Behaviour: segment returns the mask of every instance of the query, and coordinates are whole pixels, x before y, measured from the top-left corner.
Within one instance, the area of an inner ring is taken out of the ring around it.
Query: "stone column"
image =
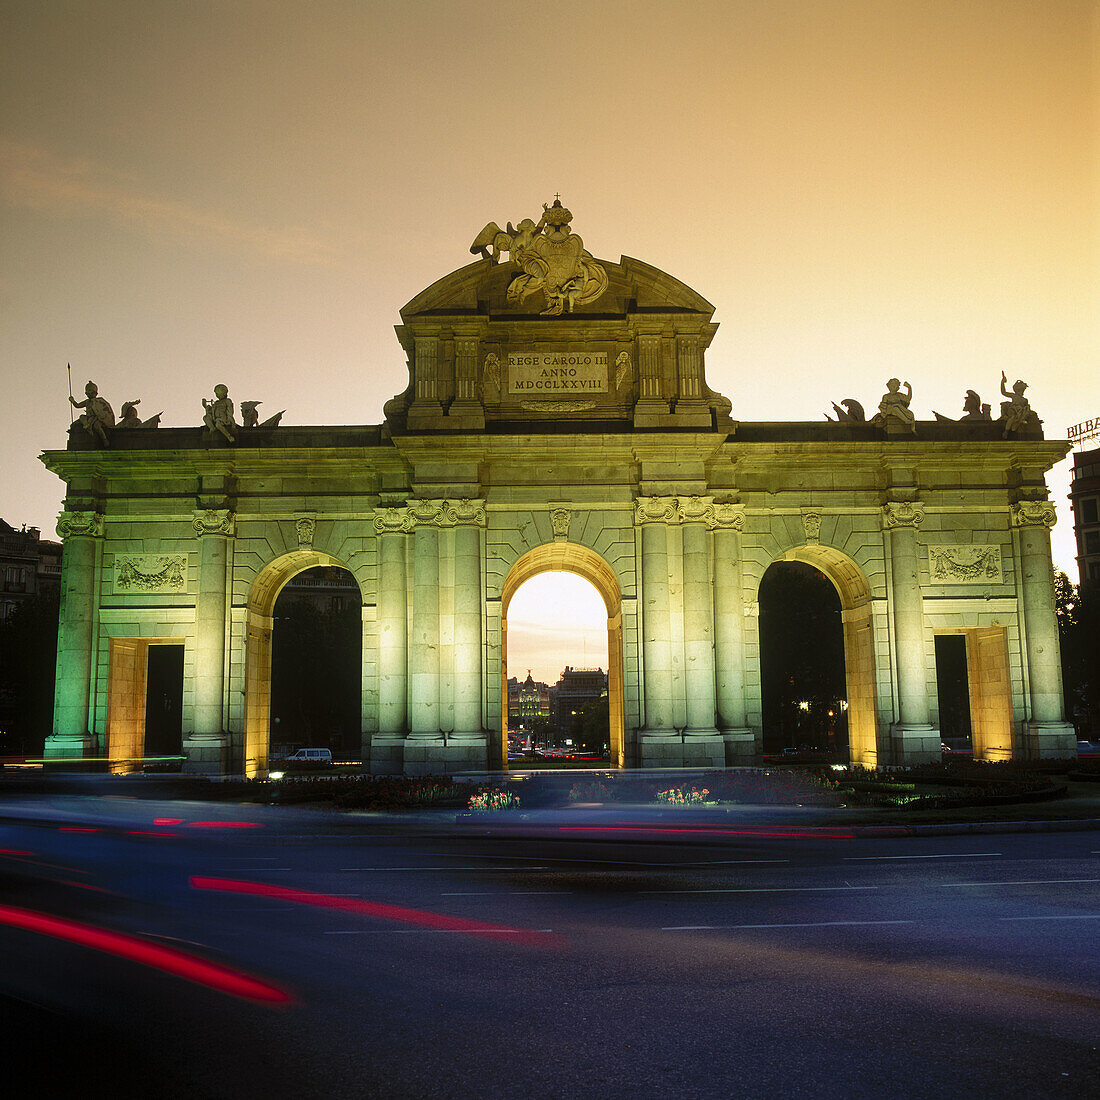
[[[676,340],[678,383],[678,395],[675,405],[678,423],[692,426],[711,427],[710,411],[703,398],[703,379],[702,350],[699,336],[695,334],[678,335]]]
[[[1012,522],[1017,531],[1021,574],[1017,581],[1018,600],[1022,611],[1020,626],[1028,668],[1030,718],[1026,724],[1027,755],[1033,758],[1067,756],[1076,753],[1076,740],[1073,726],[1065,721],[1061,674],[1060,646],[1053,586],[1053,571],[1049,532],[1055,522],[1055,508],[1049,501],[1020,501],[1012,507]]]
[[[224,709],[225,701],[226,627],[228,602],[227,577],[230,538],[234,533],[234,513],[223,509],[203,509],[194,513],[192,527],[199,540],[199,579],[196,603],[193,728],[184,738],[185,771],[206,774],[224,774],[227,761],[228,739]]]
[[[638,376],[639,380],[638,399],[635,406],[635,427],[654,426],[658,424],[661,416],[667,416],[669,409],[668,400],[662,394],[661,338],[660,334],[644,334],[637,337],[638,359]]]
[[[415,338],[413,362],[414,389],[412,402],[408,410],[409,428],[424,427],[437,427],[443,413],[442,406],[439,400],[438,372],[439,350],[439,339],[435,335]]]
[[[743,602],[740,581],[740,535],[744,522],[744,511],[741,505],[718,503],[708,523],[714,530],[714,611],[717,724],[725,743],[727,765],[748,763],[757,755],[754,732],[747,727],[744,697]]]
[[[454,728],[451,741],[485,745],[482,698],[483,677],[482,600],[480,567],[481,561],[481,527],[485,521],[485,509],[481,501],[464,500],[455,505],[456,517],[454,563]]]
[[[716,681],[713,606],[708,543],[707,521],[715,511],[710,497],[691,497],[679,500],[683,524],[683,624],[685,655],[686,725],[683,733],[684,765],[723,767],[727,763],[724,742],[716,727]]]
[[[940,759],[940,733],[930,723],[930,715],[923,607],[918,569],[917,529],[924,518],[923,505],[910,501],[890,501],[884,507],[884,525],[889,542],[891,566],[892,602],[891,608],[894,628],[895,666],[898,689],[898,721],[893,724],[894,758],[891,763],[908,764]]]
[[[477,364],[479,341],[477,335],[454,334],[455,357],[455,397],[448,410],[446,419],[452,428],[464,430],[481,430],[484,426],[484,410],[477,393]]]
[[[439,529],[430,507],[431,502],[416,502],[415,525],[413,536],[413,587],[411,651],[409,655],[409,738],[442,740],[439,716],[439,658],[440,636],[439,607]]]
[[[374,528],[379,537],[379,588],[378,597],[379,663],[378,734],[372,739],[370,767],[372,774],[394,774],[403,771],[403,744],[407,730],[408,668],[408,641],[407,550],[410,521],[407,508],[381,508],[375,513]]]
[[[716,736],[716,691],[713,618],[706,519],[714,512],[711,498],[693,497],[681,502],[683,522],[684,630],[686,667],[687,725],[684,731],[685,737]]]
[[[90,753],[94,742],[90,719],[90,691],[94,649],[94,628],[96,600],[95,577],[98,545],[103,533],[103,517],[95,512],[66,512],[61,513],[57,522],[57,533],[64,543],[60,600],[53,732],[45,741],[45,756],[82,757]]]
[[[668,552],[668,525],[680,521],[676,497],[638,497],[635,508],[635,521],[642,529],[642,618],[645,724],[638,734],[642,766],[680,766],[682,762],[682,741],[673,724],[674,711]]]

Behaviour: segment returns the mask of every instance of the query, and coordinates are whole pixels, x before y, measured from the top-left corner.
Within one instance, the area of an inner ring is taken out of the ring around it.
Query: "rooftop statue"
[[[889,433],[905,432],[915,434],[915,415],[909,408],[912,397],[912,388],[910,382],[904,382],[905,393],[900,392],[902,383],[896,378],[891,378],[887,384],[887,392],[880,401],[878,413],[873,417],[871,422],[883,428]]]
[[[123,402],[120,418],[116,426],[117,429],[149,428],[155,428],[159,427],[162,412],[144,421],[137,415],[136,406],[140,404],[140,398],[132,401]]]
[[[79,418],[78,422],[85,431],[105,447],[109,447],[109,435],[115,424],[114,413],[109,403],[98,395],[98,387],[90,380],[85,387],[86,399],[78,403],[70,394],[69,400],[74,407],[86,410]]]
[[[243,401],[241,405],[243,428],[272,428],[277,427],[286,410],[279,412],[260,424],[257,410],[262,401]]]
[[[980,396],[975,390],[968,389],[964,398],[963,415],[958,421],[937,412],[933,412],[937,421],[952,423],[991,422],[990,405],[982,403]]]
[[[999,419],[1004,425],[1002,435],[1006,439],[1010,432],[1041,431],[1041,422],[1030,406],[1029,400],[1023,395],[1028,384],[1021,380],[1016,381],[1011,392],[1007,388],[1007,375],[1002,371],[1001,394],[1008,399],[1000,404],[1001,414]]]
[[[223,384],[219,384],[214,387],[215,400],[202,399],[204,411],[203,423],[209,432],[221,434],[229,442],[235,442],[235,437],[231,431],[237,427],[234,417],[234,404],[228,397],[227,387]]]
[[[843,400],[839,405],[833,401],[832,406],[837,415],[837,422],[848,423],[866,423],[866,418],[864,408],[860,402],[851,398]],[[826,413],[826,418],[829,419]]]
[[[553,206],[544,205],[542,216],[537,224],[526,218],[514,229],[509,221],[507,233],[491,221],[476,237],[470,250],[498,263],[502,252],[508,252],[510,261],[521,269],[510,281],[507,291],[508,302],[519,304],[538,291],[544,291],[548,304],[542,315],[556,315],[573,311],[575,305],[594,301],[606,291],[608,284],[606,271],[583,246],[583,239],[570,231],[571,214],[556,197]]]

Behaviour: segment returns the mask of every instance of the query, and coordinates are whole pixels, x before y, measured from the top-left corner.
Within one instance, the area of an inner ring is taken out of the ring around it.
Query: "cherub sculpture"
[[[896,378],[890,378],[887,383],[887,392],[880,401],[878,413],[870,421],[888,431],[915,433],[915,415],[909,408],[912,397],[912,388],[909,382],[904,383],[905,393],[901,392],[902,383]]]
[[[86,399],[78,403],[70,394],[69,400],[74,407],[86,410],[79,418],[79,424],[90,435],[101,442],[104,447],[109,447],[109,435],[115,424],[114,413],[109,403],[98,395],[98,387],[90,380],[85,387]]]
[[[228,442],[235,442],[235,437],[231,431],[237,427],[234,417],[234,404],[228,397],[227,387],[223,384],[219,384],[214,387],[215,400],[202,399],[204,411],[203,422],[208,431],[220,433]]]

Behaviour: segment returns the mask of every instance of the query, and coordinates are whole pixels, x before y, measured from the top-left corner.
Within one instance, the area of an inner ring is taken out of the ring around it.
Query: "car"
[[[330,748],[302,748],[284,759],[286,763],[332,763],[333,758]]]

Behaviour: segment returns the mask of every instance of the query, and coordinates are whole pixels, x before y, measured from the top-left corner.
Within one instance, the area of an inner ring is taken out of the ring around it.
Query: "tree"
[[[1095,648],[1096,608],[1091,605],[1096,601],[1083,599],[1080,587],[1074,584],[1062,570],[1054,570],[1055,608],[1058,622],[1064,702],[1067,719],[1074,723],[1081,739],[1089,739],[1090,727],[1090,705],[1094,716],[1096,707]]]

